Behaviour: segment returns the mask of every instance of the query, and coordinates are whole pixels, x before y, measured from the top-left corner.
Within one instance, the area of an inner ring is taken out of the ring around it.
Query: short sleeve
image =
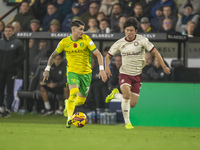
[[[93,41],[92,41],[90,37],[87,37],[88,48],[92,53],[95,49],[96,51],[96,46]]]
[[[58,44],[55,51],[58,53],[61,53],[64,49],[65,45],[63,40],[61,40]]]
[[[144,38],[143,41],[143,46],[146,50],[150,52],[151,51],[153,50],[154,46],[147,38]]]
[[[120,52],[119,47],[119,42],[118,41],[113,44],[108,52],[108,54],[113,56],[114,55]]]

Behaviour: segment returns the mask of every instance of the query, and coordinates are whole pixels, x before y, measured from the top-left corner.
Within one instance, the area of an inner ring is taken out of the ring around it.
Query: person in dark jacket
[[[120,30],[119,27],[119,21],[120,17],[124,15],[123,12],[122,6],[118,3],[117,3],[113,5],[112,12],[110,19],[110,27],[112,31],[112,32],[116,32]]]
[[[12,106],[13,98],[13,93],[14,83],[14,79],[20,66],[21,66],[23,62],[24,56],[23,44],[21,40],[17,39],[14,33],[14,28],[11,26],[9,25],[5,27],[3,38],[0,41],[0,66],[0,112],[3,118],[5,116],[10,116],[11,104]],[[5,111],[3,108],[4,96],[4,91],[6,86],[7,88],[6,107]]]
[[[58,9],[59,14],[60,12],[61,18],[61,22],[63,22],[63,21],[67,15],[71,13],[72,1],[73,0],[56,0],[55,6],[56,5]]]
[[[50,92],[56,94],[61,94],[61,95],[65,94],[65,99],[68,98],[68,95],[67,95],[69,92],[67,88],[66,87],[66,63],[63,58],[61,53],[59,55],[55,57],[54,63],[51,68],[50,73],[50,75],[48,81],[44,82],[40,82],[40,89],[45,108],[44,113],[43,111],[41,115],[46,116],[46,115],[50,115],[54,112],[48,98],[48,93],[46,92]],[[59,108],[59,112],[63,113],[62,112],[62,105],[60,105]],[[64,98],[63,101],[59,104],[63,104],[64,102]]]
[[[145,65],[143,69],[142,70],[142,81],[151,81],[152,80],[150,74],[153,69],[154,56],[149,52],[146,52],[145,55]]]
[[[35,19],[35,17],[30,9],[29,3],[24,1],[23,3],[22,1],[20,8],[20,12],[17,14],[15,16],[12,22],[18,21],[20,23],[21,27],[21,31],[28,31],[30,28],[30,21],[33,19]]]
[[[47,9],[47,13],[44,18],[42,25],[42,31],[48,31],[50,26],[50,22],[54,19],[57,19],[60,23],[62,19],[60,14],[59,11],[58,11],[56,6],[54,5],[56,4],[50,4],[52,3],[48,4]]]
[[[152,33],[157,32],[151,24],[148,18],[147,17],[143,17],[143,19],[142,17],[140,23],[141,21],[141,28],[137,31],[139,32],[148,33]]]
[[[71,13],[67,15],[62,24],[62,31],[65,32],[71,32],[70,24],[73,18],[73,17],[78,16],[79,18],[82,14],[80,7],[82,7],[78,4],[80,3],[73,3],[71,10],[72,8],[72,12]]]
[[[82,20],[85,24],[85,30],[86,32],[89,28],[88,23],[88,21],[90,17],[97,18],[97,14],[99,13],[99,7],[100,7],[98,3],[97,2],[93,2],[91,3],[90,3],[89,7],[89,11],[82,14],[80,18],[81,18],[81,22]]]
[[[37,20],[38,19],[40,22],[40,24],[42,24],[47,11],[47,6],[49,2],[52,2],[49,0],[35,0],[33,4],[31,5],[31,9],[33,13]]]
[[[117,88],[120,92],[119,77],[119,70],[122,64],[122,60],[121,55],[117,55],[116,54],[115,59],[114,65],[111,65],[111,69],[110,67],[112,75],[109,79],[108,81],[108,85],[109,91],[111,91],[115,88]]]
[[[170,76],[167,75],[162,68],[162,67],[159,62],[157,58],[155,56],[154,63],[154,67],[150,72],[150,74],[152,81],[159,81],[157,82],[162,81],[169,81],[170,77]],[[167,65],[165,66],[169,66],[165,60],[164,63]]]

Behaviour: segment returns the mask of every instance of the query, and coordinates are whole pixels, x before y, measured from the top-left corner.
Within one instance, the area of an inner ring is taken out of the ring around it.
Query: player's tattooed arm
[[[54,62],[55,57],[59,54],[55,51],[54,51],[49,58],[47,65],[48,66],[52,66],[52,65]]]
[[[54,61],[55,57],[59,54],[55,51],[54,51],[49,58],[47,65],[47,67],[46,67],[44,72],[43,75],[44,79],[43,77],[43,83],[46,79],[47,81],[49,77],[49,73],[51,65],[55,62]]]

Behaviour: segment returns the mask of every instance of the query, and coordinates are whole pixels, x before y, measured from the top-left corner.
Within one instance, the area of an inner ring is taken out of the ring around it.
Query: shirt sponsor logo
[[[68,51],[64,51],[69,54],[72,53],[80,53],[84,51],[82,50],[70,50],[72,51],[68,50],[70,51],[66,50]]]
[[[134,55],[138,55],[142,52],[130,52],[128,53],[121,53],[122,56],[127,56]]]

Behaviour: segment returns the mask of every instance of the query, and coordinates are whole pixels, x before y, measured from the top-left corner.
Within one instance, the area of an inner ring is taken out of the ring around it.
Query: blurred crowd
[[[85,30],[86,33],[98,33],[123,32],[123,24],[127,18],[127,17],[131,16],[136,17],[141,24],[140,32],[164,32],[172,34],[182,34],[190,36],[199,36],[199,21],[200,5],[200,1],[196,0],[183,0],[181,5],[179,6],[172,0],[37,0],[31,5],[26,1],[22,2],[19,12],[13,19],[12,24],[15,28],[15,32],[25,31],[38,32],[42,31],[53,32],[70,32],[70,28],[69,25],[71,21],[75,19],[79,19],[83,21],[86,25]],[[0,32],[3,31],[3,21],[0,24]]]
[[[124,33],[123,25],[128,16],[134,16],[140,22],[141,26],[138,32],[143,33],[155,33],[162,32],[170,34],[188,35],[188,37],[193,37],[200,36],[200,23],[199,19],[200,9],[200,1],[196,0],[184,0],[179,7],[173,0],[35,0],[31,7],[28,1],[22,2],[18,15],[16,14],[11,24],[14,28],[15,32],[27,31],[32,32],[70,32],[70,22],[75,19],[81,19],[85,24],[85,33]],[[30,55],[30,72],[33,76],[37,67],[37,63],[40,58],[49,57],[49,56],[58,44],[59,40],[54,40],[51,42],[44,40],[40,40],[30,39],[29,43]],[[3,21],[0,21],[0,32],[3,32],[5,25]]]

